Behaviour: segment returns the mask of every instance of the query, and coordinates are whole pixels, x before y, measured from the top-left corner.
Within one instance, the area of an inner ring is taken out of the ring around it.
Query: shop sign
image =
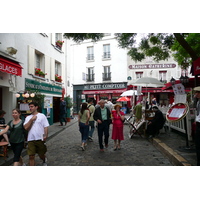
[[[22,67],[18,64],[2,58],[0,58],[0,71],[11,74],[19,76],[22,76]]]
[[[129,65],[129,67],[127,68],[132,69],[155,69],[170,68],[175,68],[176,66],[176,64],[172,64],[170,63],[168,64],[143,64],[133,65]]]
[[[97,84],[85,85],[83,90],[100,90],[111,89],[115,89],[126,88],[127,86],[127,84],[125,83],[108,83],[106,84]]]
[[[60,86],[56,86],[49,84],[45,83],[41,83],[37,81],[29,79],[25,79],[25,90],[30,90],[37,91],[41,93],[55,94],[62,95],[62,87]]]

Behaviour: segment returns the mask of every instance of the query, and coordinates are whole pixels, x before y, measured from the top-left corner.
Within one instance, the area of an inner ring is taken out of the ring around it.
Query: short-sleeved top
[[[25,132],[26,132],[24,128],[23,123],[24,121],[21,120],[19,123],[14,125],[13,122],[13,120],[11,120],[8,124],[10,133],[9,138],[10,143],[19,143],[24,142],[25,138]]]
[[[49,123],[45,115],[41,113],[37,113],[37,119],[36,119],[28,133],[28,137],[27,139],[28,141],[39,140],[43,140],[44,130],[44,128],[49,126]],[[25,118],[25,120],[24,125],[29,122],[29,121],[33,116],[34,115],[30,115]]]
[[[83,114],[81,114],[80,110],[79,113],[78,113],[80,117],[80,122],[82,123],[86,123],[87,121],[87,113],[90,111],[88,110],[84,110]]]
[[[5,124],[5,119],[4,118],[0,118],[0,124]]]
[[[90,104],[88,104],[88,108],[90,112],[90,117],[89,121],[94,121],[93,115],[94,115],[95,108],[94,105]]]

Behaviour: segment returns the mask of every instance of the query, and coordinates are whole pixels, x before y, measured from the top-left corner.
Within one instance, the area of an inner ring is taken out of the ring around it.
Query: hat
[[[200,92],[200,86],[196,87],[192,90]]]
[[[119,104],[115,104],[114,107],[115,110],[118,105],[121,109],[123,107]]]

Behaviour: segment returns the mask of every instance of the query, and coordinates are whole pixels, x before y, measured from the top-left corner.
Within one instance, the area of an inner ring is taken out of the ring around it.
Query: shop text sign
[[[30,90],[37,91],[42,93],[57,94],[61,95],[62,93],[62,87],[58,86],[54,86],[46,83],[41,83],[37,81],[29,79],[25,79],[25,88],[26,90]]]
[[[84,90],[97,90],[112,89],[120,89],[125,88],[127,87],[126,83],[109,83],[107,84],[98,84],[86,85],[84,86]]]
[[[171,68],[175,68],[176,66],[176,64],[140,64],[136,65],[129,65],[129,67],[127,68],[132,69],[156,69]]]

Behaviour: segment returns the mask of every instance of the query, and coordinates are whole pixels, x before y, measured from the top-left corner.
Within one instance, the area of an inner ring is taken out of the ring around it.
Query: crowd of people
[[[93,138],[92,138],[95,127],[95,122],[97,127],[98,139],[99,147],[101,152],[104,152],[104,148],[108,148],[109,136],[109,129],[111,123],[113,127],[112,132],[112,137],[111,137],[114,141],[114,148],[113,146],[114,151],[118,149],[119,151],[121,148],[120,146],[121,140],[124,140],[123,129],[124,116],[124,112],[120,111],[122,105],[118,104],[117,103],[114,107],[111,101],[101,100],[100,100],[96,106],[92,105],[94,104],[92,99],[90,99],[87,104],[86,102],[82,103],[81,108],[81,109],[78,114],[78,118],[79,128],[81,135],[81,141],[82,139],[81,147],[83,151],[84,151],[87,144],[87,141],[93,141]]]

